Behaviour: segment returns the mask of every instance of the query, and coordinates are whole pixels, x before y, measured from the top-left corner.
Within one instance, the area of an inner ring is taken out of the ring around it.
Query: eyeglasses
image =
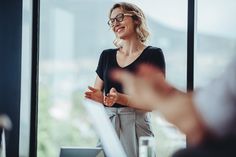
[[[122,13],[118,14],[115,18],[110,18],[109,22],[108,20],[108,25],[111,27],[113,27],[116,20],[116,22],[122,22],[123,21],[125,16],[134,16],[131,14],[127,14]]]

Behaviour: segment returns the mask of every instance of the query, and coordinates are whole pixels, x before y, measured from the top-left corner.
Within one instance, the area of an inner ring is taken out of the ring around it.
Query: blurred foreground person
[[[129,106],[135,108],[146,110],[154,110],[161,113],[168,121],[174,124],[182,131],[186,134],[189,143],[189,147],[176,153],[174,157],[224,157],[236,157],[235,147],[236,149],[236,78],[236,59],[235,57],[223,73],[216,79],[203,88],[190,93],[185,93],[178,90],[166,82],[160,70],[148,65],[141,65],[138,71],[135,75],[128,72],[114,71],[112,74],[113,79],[120,81],[128,94],[129,92]]]

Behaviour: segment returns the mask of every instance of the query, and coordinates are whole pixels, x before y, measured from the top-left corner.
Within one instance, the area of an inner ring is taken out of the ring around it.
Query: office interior
[[[83,96],[83,92],[89,84],[93,84],[97,61],[102,50],[113,46],[112,42],[114,37],[107,25],[109,8],[118,0],[8,0],[1,0],[0,5],[0,67],[1,71],[0,84],[0,115],[5,115],[10,119],[12,126],[10,130],[6,130],[6,151],[7,157],[57,157],[61,146],[95,146],[97,141],[98,137],[88,116],[80,103]],[[236,0],[217,0],[213,1],[197,0],[145,0],[123,0],[127,2],[132,2],[141,7],[147,16],[147,21],[151,35],[149,44],[162,48],[166,59],[167,69],[167,80],[178,88],[187,92],[204,86],[215,77],[221,74],[236,51],[236,22],[234,18],[236,5]],[[161,157],[169,156],[179,149],[188,147],[187,137],[174,126],[159,117],[153,116],[153,127],[157,136],[157,150]]]

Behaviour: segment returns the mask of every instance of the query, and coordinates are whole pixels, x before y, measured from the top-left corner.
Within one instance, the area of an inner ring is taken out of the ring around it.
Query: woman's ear
[[[140,25],[141,23],[142,22],[138,20],[134,20],[135,25]]]

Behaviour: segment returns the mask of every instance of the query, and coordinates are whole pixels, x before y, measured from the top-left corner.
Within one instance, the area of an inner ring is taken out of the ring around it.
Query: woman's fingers
[[[94,93],[90,91],[86,91],[88,92],[85,92],[85,97],[90,97],[91,98],[93,94]]]
[[[114,99],[118,96],[114,93],[109,93],[108,92],[107,97],[111,99]]]
[[[85,93],[86,95],[90,95],[94,92],[89,91],[86,91]]]
[[[112,93],[116,94],[117,92],[117,91],[113,86],[110,90],[110,93]]]
[[[116,99],[116,97],[114,96],[109,96],[109,94],[106,95],[108,96],[104,96],[104,104],[107,106],[111,106],[115,103]]]
[[[97,91],[98,90],[90,86],[88,86],[88,89],[94,92],[95,92]]]
[[[91,94],[87,92],[85,94],[85,98],[87,98],[91,99]]]
[[[85,95],[85,98],[91,99],[91,96]]]
[[[91,91],[87,91],[83,94],[85,94],[85,97],[90,97],[91,98],[93,94],[98,90],[90,86],[88,86],[88,89]]]

